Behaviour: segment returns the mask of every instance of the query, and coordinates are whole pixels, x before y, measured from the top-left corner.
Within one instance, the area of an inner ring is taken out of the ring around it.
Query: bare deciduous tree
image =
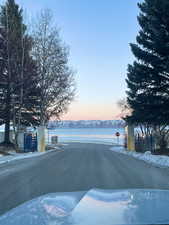
[[[130,115],[132,111],[129,105],[128,104],[126,99],[124,98],[120,99],[117,103],[117,106],[120,108],[121,112],[123,118],[125,118],[125,117]]]
[[[50,10],[46,9],[41,11],[37,18],[33,28],[32,34],[34,42],[34,46],[32,54],[37,63],[38,73],[39,78],[40,96],[40,123],[44,126],[48,121],[51,117],[60,118],[61,114],[65,112],[70,103],[73,99],[75,91],[74,78],[73,73],[68,64],[68,57],[69,53],[68,49],[62,41],[61,41],[57,27],[53,25],[52,14]]]

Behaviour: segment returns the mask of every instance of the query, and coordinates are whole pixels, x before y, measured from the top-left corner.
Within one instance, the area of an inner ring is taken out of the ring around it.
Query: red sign
[[[118,137],[120,136],[120,133],[118,132],[117,131],[115,135]]]

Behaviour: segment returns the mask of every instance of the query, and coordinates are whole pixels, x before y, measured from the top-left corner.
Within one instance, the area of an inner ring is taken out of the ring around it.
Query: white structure
[[[24,150],[24,132],[22,131],[18,133],[18,138],[17,136],[18,141],[17,139],[19,149],[22,150]]]

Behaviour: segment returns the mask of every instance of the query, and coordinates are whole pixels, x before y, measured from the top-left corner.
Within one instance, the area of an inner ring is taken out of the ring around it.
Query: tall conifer
[[[1,51],[1,46],[0,47],[1,60],[5,63],[4,65],[5,69],[0,75],[1,90],[3,94],[3,98],[0,101],[0,105],[3,106],[0,110],[0,120],[5,123],[5,135],[4,144],[9,145],[11,144],[9,139],[10,123],[11,121],[19,129],[18,125],[25,124],[32,124],[38,122],[36,118],[38,104],[38,87],[37,89],[38,80],[37,82],[36,64],[30,54],[32,47],[32,39],[27,35],[26,31],[26,27],[23,22],[22,9],[16,4],[14,0],[7,0],[5,4],[1,8],[0,15],[1,35],[5,41],[3,42],[5,46],[2,49],[6,47],[5,56],[3,51]]]
[[[137,36],[136,40],[136,44],[131,44],[131,49],[136,59],[133,64],[128,66],[127,82],[128,88],[127,95],[128,93],[128,102],[133,111],[132,116],[128,117],[128,121],[140,123],[144,123],[160,125],[164,125],[169,123],[169,0],[144,0],[144,2],[138,4],[139,10],[140,8],[140,13],[138,17],[138,21],[141,28]]]

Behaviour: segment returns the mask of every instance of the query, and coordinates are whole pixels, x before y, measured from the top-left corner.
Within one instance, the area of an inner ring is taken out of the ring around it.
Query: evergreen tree
[[[1,126],[4,122],[4,119],[5,113],[4,113],[6,108],[5,101],[6,92],[3,90],[6,89],[6,75],[7,55],[6,42],[4,30],[1,26],[0,28],[0,124]]]
[[[128,103],[132,110],[132,115],[127,117],[127,120],[134,123],[144,123],[152,125],[167,125],[169,122],[169,0],[144,0],[145,2],[137,4],[141,11],[138,17],[138,21],[141,28],[138,35],[136,39],[137,43],[135,44],[131,44],[131,49],[136,59],[133,64],[128,66],[127,82],[128,88],[127,95],[128,93]]]
[[[4,61],[4,65],[5,69],[0,75],[1,85],[1,90],[3,94],[2,100],[0,97],[0,104],[1,108],[0,113],[1,121],[5,121],[5,137],[4,144],[11,145],[9,137],[10,125],[11,120],[18,130],[19,129],[18,125],[25,124],[33,124],[38,122],[36,114],[38,114],[38,89],[37,87],[38,83],[36,69],[36,64],[30,54],[32,46],[32,40],[26,33],[26,27],[23,22],[22,11],[19,7],[14,0],[7,0],[5,5],[1,7],[0,17],[1,33],[3,37],[6,50],[5,56],[1,50],[1,45],[0,48],[1,60]]]

